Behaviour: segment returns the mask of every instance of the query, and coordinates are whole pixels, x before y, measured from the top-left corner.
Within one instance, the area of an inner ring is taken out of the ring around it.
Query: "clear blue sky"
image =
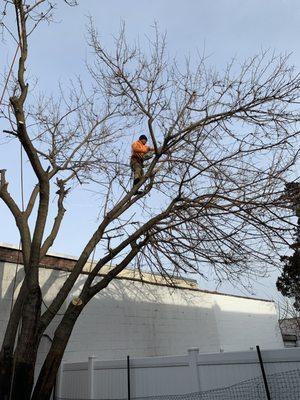
[[[70,8],[60,2],[55,16],[58,23],[41,26],[31,39],[28,70],[31,76],[36,76],[39,80],[39,90],[49,93],[55,91],[58,81],[67,83],[69,79],[79,74],[86,78],[85,61],[89,54],[86,42],[86,32],[87,16],[92,16],[104,42],[110,47],[112,42],[112,35],[117,34],[121,21],[125,22],[129,39],[143,38],[145,34],[150,34],[154,21],[158,23],[161,31],[166,32],[169,54],[181,58],[187,55],[196,58],[198,51],[209,56],[209,62],[221,70],[232,57],[242,60],[257,53],[262,49],[270,49],[278,52],[291,53],[291,61],[300,70],[300,2],[295,0],[188,0],[184,2],[180,0],[113,0],[109,1],[89,0],[81,0],[78,7]],[[78,255],[83,244],[95,226],[99,196],[79,189],[67,200],[67,209],[71,211],[67,216],[59,238],[52,250],[63,253]],[[7,168],[12,192],[20,199],[19,180],[19,158],[18,147],[1,142],[0,151],[0,168]],[[0,242],[18,243],[17,232],[4,206],[0,203]],[[253,283],[256,296],[269,297],[275,293],[274,284],[276,274],[272,273],[270,278],[258,283]],[[12,51],[5,43],[0,43],[1,65],[8,64],[11,59]],[[240,294],[239,290],[225,283],[220,289]],[[200,286],[212,289],[216,286],[213,282],[207,283],[200,281]],[[24,184],[30,185],[31,176],[27,171]],[[0,129],[6,129],[1,120]]]

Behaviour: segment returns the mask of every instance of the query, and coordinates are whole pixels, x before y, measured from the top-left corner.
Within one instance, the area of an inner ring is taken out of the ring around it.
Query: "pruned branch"
[[[24,216],[25,215],[27,219],[29,218],[31,214],[33,209],[36,202],[37,197],[39,193],[39,185],[37,184],[32,191],[32,192],[29,199],[27,206],[24,212]]]
[[[63,201],[66,196],[68,192],[68,189],[65,189],[65,183],[61,180],[57,180],[57,184],[59,188],[57,192],[58,196],[57,207],[57,214],[54,221],[53,226],[50,233],[46,239],[45,240],[41,248],[41,258],[46,255],[46,254],[49,249],[53,244],[57,236],[66,210],[65,209],[63,203]]]

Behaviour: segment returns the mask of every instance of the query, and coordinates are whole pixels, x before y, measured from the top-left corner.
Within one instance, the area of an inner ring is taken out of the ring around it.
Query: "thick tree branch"
[[[24,212],[24,216],[25,215],[27,219],[29,218],[33,210],[37,197],[39,193],[39,185],[37,184],[32,191],[32,192],[29,199],[27,206]]]
[[[24,215],[14,200],[11,196],[7,189],[9,183],[4,180],[3,173],[2,175],[0,190],[0,197],[9,209],[14,218],[20,234],[23,252],[24,262],[25,268],[28,268],[29,258],[29,250],[31,243],[31,239],[29,227],[26,219]]]
[[[91,298],[96,294],[103,289],[108,286],[108,285],[120,272],[124,270],[135,257],[148,242],[148,237],[147,237],[139,243],[134,245],[131,250],[121,262],[110,270],[99,282],[89,288],[88,293],[90,298]],[[84,292],[85,288],[84,290],[83,288],[83,294]]]
[[[76,281],[94,247],[101,239],[110,220],[106,216],[97,230],[76,263],[71,273],[64,283],[53,302],[47,309],[42,316],[40,329],[43,330],[50,322],[61,307],[67,297],[70,290]],[[93,280],[102,267],[111,260],[129,245],[139,239],[142,235],[146,235],[149,229],[168,215],[169,211],[176,202],[171,202],[171,204],[167,207],[165,211],[156,216],[147,222],[121,243],[115,248],[110,251],[109,254],[100,260],[93,269],[86,281],[85,287],[88,287],[92,284]]]
[[[44,257],[49,249],[53,244],[56,238],[60,228],[65,212],[66,211],[64,207],[63,202],[64,199],[67,194],[68,190],[66,190],[64,186],[64,182],[62,180],[58,180],[57,183],[59,187],[58,193],[57,210],[57,214],[55,218],[53,226],[50,233],[46,239],[45,240],[41,248],[41,258]]]

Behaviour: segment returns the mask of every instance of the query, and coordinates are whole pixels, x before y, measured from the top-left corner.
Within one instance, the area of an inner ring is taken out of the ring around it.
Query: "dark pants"
[[[130,166],[134,176],[134,185],[138,183],[143,176],[143,161],[144,160],[133,157],[131,157],[130,164]]]

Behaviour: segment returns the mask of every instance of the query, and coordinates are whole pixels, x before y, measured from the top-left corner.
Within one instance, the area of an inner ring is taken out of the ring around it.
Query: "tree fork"
[[[64,352],[76,321],[84,307],[88,303],[86,299],[81,298],[82,302],[80,305],[73,305],[71,302],[66,312],[55,332],[51,347],[48,353],[41,370],[31,398],[31,400],[49,400],[55,383],[57,373],[63,357]]]

